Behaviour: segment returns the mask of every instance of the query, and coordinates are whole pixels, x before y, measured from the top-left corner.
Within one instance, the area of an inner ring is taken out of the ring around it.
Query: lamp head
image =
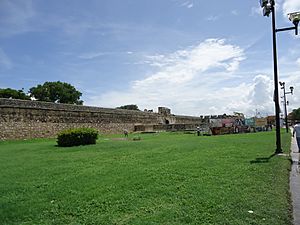
[[[285,84],[285,82],[283,82],[279,81],[280,86],[284,86]]]
[[[266,6],[268,2],[268,0],[260,0],[260,5],[262,8]]]
[[[296,26],[298,26],[300,19],[300,12],[292,12],[294,13],[289,13],[288,16],[289,20]]]
[[[292,95],[293,93],[294,87],[291,86],[290,88],[291,92]]]
[[[273,0],[260,0],[260,6],[263,8],[267,6],[270,7],[273,5],[275,5],[275,1]]]
[[[271,8],[267,6],[263,8],[263,16],[265,16],[269,17],[269,16],[271,12]]]
[[[269,16],[272,11],[272,7],[273,7],[275,3],[274,0],[260,0],[260,5],[263,9],[263,16]]]

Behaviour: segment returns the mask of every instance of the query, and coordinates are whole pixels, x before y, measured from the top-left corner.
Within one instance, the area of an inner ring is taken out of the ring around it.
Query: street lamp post
[[[274,77],[274,99],[275,107],[276,129],[276,147],[275,154],[282,153],[281,145],[280,128],[280,107],[279,103],[278,86],[278,77],[277,58],[276,37],[276,33],[278,32],[290,30],[295,30],[295,33],[297,36],[298,32],[298,24],[300,20],[300,12],[298,12],[287,14],[289,15],[289,19],[293,22],[294,26],[286,28],[276,29],[275,10],[275,0],[260,0],[260,4],[263,9],[263,15],[265,16],[269,16],[272,12],[272,27],[273,49],[273,55]]]
[[[279,82],[279,83],[281,87],[282,90],[283,88],[283,94],[285,95],[283,95],[285,112],[285,118],[286,130],[287,134],[289,132],[288,121],[287,109],[287,105],[286,94],[290,94],[294,95],[293,94],[294,87],[290,86],[290,92],[286,92],[285,87],[285,82]]]

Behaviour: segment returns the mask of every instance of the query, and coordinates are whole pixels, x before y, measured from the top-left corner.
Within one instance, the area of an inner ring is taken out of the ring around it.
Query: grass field
[[[291,224],[291,211],[288,181],[290,162],[288,157],[280,156],[271,156],[275,148],[275,132],[265,132],[263,133],[202,137],[187,134],[167,133],[141,135],[141,141],[122,141],[100,136],[97,145],[66,148],[55,147],[55,139],[49,140],[6,141],[0,143],[0,224],[141,224],[227,224],[231,225],[254,224],[282,225]],[[288,153],[290,146],[290,135],[282,133],[283,148]]]

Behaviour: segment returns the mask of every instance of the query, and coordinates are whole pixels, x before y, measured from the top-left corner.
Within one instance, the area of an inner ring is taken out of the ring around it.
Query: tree
[[[0,98],[10,98],[15,99],[30,100],[30,96],[26,95],[23,91],[24,90],[17,90],[9,88],[5,88],[7,89],[0,89]]]
[[[50,102],[62,103],[73,104],[82,105],[84,101],[80,100],[79,100],[82,94],[82,93],[76,90],[75,87],[70,84],[58,81],[56,82],[46,82],[42,85],[40,85],[40,84],[35,87],[30,88],[29,92],[31,97],[35,98],[36,100]]]
[[[244,114],[240,112],[233,112],[235,116],[239,117],[240,118],[245,118]]]
[[[296,121],[300,121],[300,108],[296,109],[294,109],[290,114],[289,112],[288,118],[293,121],[293,123]]]
[[[134,110],[139,110],[137,105],[132,104],[130,105],[126,105],[118,107],[116,108],[119,109]]]

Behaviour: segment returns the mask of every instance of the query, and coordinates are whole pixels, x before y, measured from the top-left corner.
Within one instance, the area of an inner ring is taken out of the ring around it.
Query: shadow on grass
[[[270,159],[276,155],[276,153],[274,153],[268,157],[256,158],[255,160],[251,160],[250,163],[250,164],[259,163],[268,163]]]

